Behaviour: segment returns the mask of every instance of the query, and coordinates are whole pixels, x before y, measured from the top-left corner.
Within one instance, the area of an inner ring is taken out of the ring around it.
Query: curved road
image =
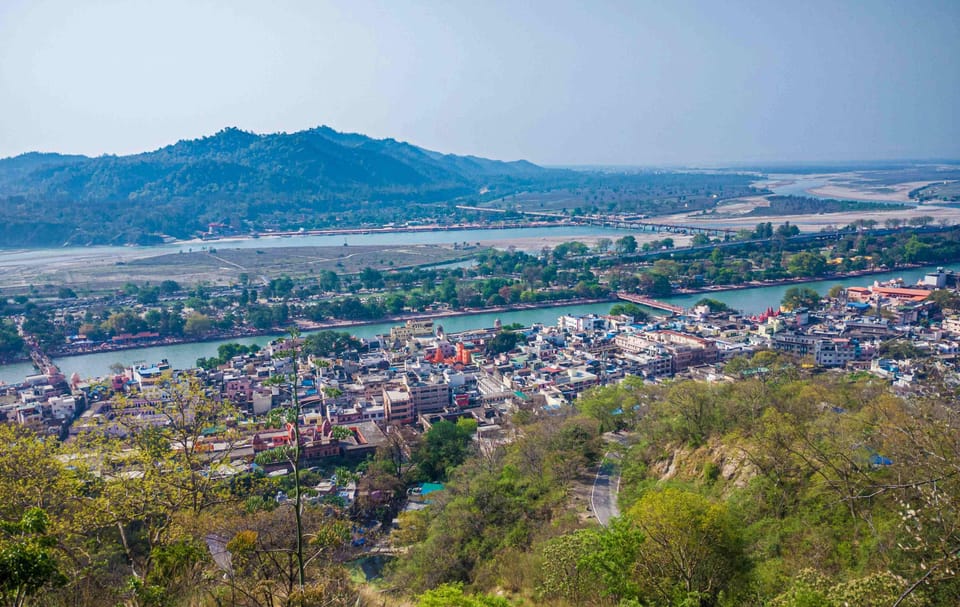
[[[619,517],[620,513],[617,504],[620,481],[620,474],[619,455],[608,451],[604,456],[597,473],[591,493],[591,508],[601,525],[607,526],[611,518]]]

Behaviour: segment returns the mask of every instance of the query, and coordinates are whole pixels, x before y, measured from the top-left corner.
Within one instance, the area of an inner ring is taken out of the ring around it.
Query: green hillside
[[[550,171],[524,161],[504,162],[474,157],[442,154],[390,139],[380,140],[321,127],[295,133],[260,135],[229,127],[210,137],[184,141],[151,152],[127,156],[82,157],[31,153],[0,161],[0,218],[6,226],[0,237],[7,246],[28,244],[153,243],[163,234],[185,239],[205,230],[210,222],[223,223],[242,233],[252,229],[314,227],[342,225],[347,214],[353,226],[368,218],[382,224],[392,220],[391,208],[401,220],[438,212],[435,208],[417,210],[420,204],[451,200],[485,190],[510,192],[552,176],[566,174],[562,171]]]

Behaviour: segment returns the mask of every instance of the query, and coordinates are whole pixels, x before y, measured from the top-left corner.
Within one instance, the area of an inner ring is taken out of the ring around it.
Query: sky
[[[403,140],[438,151],[557,165],[705,166],[739,162],[960,158],[960,0],[778,1],[602,1],[447,0],[443,1],[205,0],[0,0],[0,158],[34,150],[96,155],[136,153],[213,133],[229,125],[260,133],[292,132],[323,124],[345,131]]]

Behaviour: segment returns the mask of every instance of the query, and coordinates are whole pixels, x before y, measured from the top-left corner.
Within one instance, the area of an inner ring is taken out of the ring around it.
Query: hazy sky
[[[667,165],[766,160],[826,160],[960,157],[960,0],[837,1],[564,1],[480,0],[420,2],[391,1],[199,0],[0,0],[0,157],[36,150],[91,154],[140,152],[233,126],[258,132],[296,131],[323,123],[337,129],[405,140],[440,151],[551,164]]]

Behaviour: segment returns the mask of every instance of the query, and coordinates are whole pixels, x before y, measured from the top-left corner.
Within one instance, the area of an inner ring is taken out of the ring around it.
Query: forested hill
[[[340,214],[349,214],[352,222],[366,218],[384,223],[395,219],[389,211],[395,207],[398,219],[412,216],[410,204],[452,200],[483,191],[510,193],[528,184],[563,178],[565,172],[548,170],[525,161],[508,162],[439,153],[391,139],[376,140],[359,134],[340,133],[325,126],[295,133],[261,135],[230,128],[200,139],[187,140],[147,153],[125,156],[90,157],[32,153],[0,161],[0,242],[10,245],[154,242],[162,234],[183,238],[205,229],[210,222],[226,223],[238,229],[310,227],[341,224]]]

